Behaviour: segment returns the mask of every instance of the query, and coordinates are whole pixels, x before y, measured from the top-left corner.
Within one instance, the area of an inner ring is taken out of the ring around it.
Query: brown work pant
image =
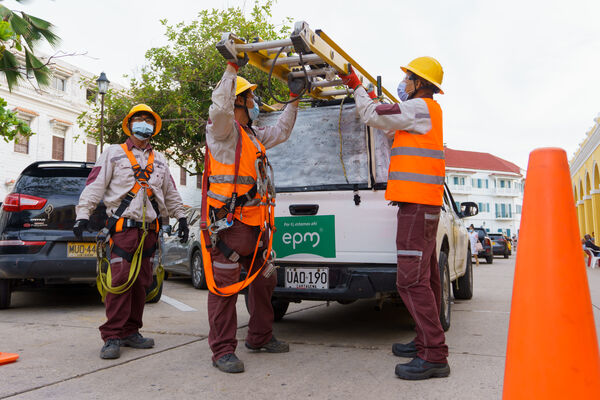
[[[123,338],[135,333],[143,326],[142,319],[146,295],[146,289],[152,284],[152,256],[143,258],[138,277],[130,289],[122,294],[107,293],[105,303],[107,321],[99,327],[103,340]],[[142,235],[143,231],[137,228],[128,228],[123,231],[113,234],[112,238],[115,245],[124,250],[133,254],[136,250]],[[112,287],[125,283],[128,279],[131,264],[112,251],[111,260]],[[157,239],[157,232],[148,232],[144,244],[144,250],[155,248]]]
[[[436,253],[436,238],[440,212],[440,207],[436,206],[408,203],[400,203],[397,215],[397,232],[396,243],[398,252],[397,261],[397,288],[400,295],[416,324],[416,331],[417,335],[415,341],[418,352],[418,357],[430,362],[447,363],[448,349],[439,317],[441,302],[441,290],[439,270]]]
[[[211,249],[215,282],[218,287],[223,287],[239,281],[242,265],[247,272],[251,264],[256,243],[260,232],[259,228],[247,225],[235,220],[233,226],[219,233],[220,239],[229,247],[242,256],[237,263],[230,261],[216,248]],[[248,305],[250,317],[246,342],[255,348],[267,343],[272,338],[273,312],[271,297],[277,282],[276,272],[268,278],[264,278],[262,271],[248,287]],[[237,344],[236,336],[237,326],[237,315],[236,310],[237,294],[228,297],[218,296],[209,291],[208,298],[208,315],[210,328],[208,342],[213,353],[213,362],[227,354],[235,352]],[[263,251],[267,246],[268,235],[264,234],[252,271],[256,271],[263,263]]]

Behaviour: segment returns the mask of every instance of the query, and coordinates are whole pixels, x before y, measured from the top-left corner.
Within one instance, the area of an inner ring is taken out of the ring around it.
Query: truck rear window
[[[304,109],[300,110],[293,130],[288,140],[268,150],[267,155],[274,169],[275,185],[278,191],[294,188],[301,190],[322,190],[347,189],[350,185],[367,186],[369,182],[368,148],[365,125],[361,123],[354,104],[343,105],[340,121],[340,106],[332,106]],[[260,115],[259,126],[275,125],[280,112]]]

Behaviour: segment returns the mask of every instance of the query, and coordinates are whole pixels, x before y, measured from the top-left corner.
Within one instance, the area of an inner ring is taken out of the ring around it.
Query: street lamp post
[[[101,96],[101,121],[100,144],[100,151],[102,154],[103,148],[103,142],[104,130],[103,126],[104,122],[104,96],[107,92],[110,81],[107,78],[104,72],[102,72],[97,80],[98,92]]]

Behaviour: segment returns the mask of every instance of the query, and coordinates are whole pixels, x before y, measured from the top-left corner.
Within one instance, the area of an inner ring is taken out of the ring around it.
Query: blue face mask
[[[141,140],[145,140],[151,137],[154,131],[154,126],[143,121],[137,121],[132,123],[132,127],[131,130],[135,137]]]
[[[260,110],[256,99],[254,99],[254,106],[252,109],[248,109],[248,113],[249,117],[252,121],[254,121],[258,118]]]
[[[398,95],[400,100],[404,102],[405,101],[407,101],[409,97],[409,95],[406,91],[406,83],[405,81],[401,81],[399,85],[398,84],[397,93]]]

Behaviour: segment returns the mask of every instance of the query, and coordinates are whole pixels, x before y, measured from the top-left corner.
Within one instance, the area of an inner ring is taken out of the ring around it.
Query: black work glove
[[[228,64],[232,65],[235,68],[236,72],[240,69],[239,68],[244,66],[248,63],[249,59],[248,55],[244,51],[244,55],[243,58],[237,58],[234,60],[228,60]]]
[[[188,219],[184,217],[179,219],[179,223],[178,236],[180,239],[180,243],[186,243],[188,240],[189,234],[189,230],[187,220]]]
[[[76,238],[78,239],[82,239],[82,235],[84,231],[90,231],[89,223],[89,219],[79,219],[78,221],[77,219],[73,227],[73,232]]]
[[[310,84],[305,77],[299,77],[293,78],[290,72],[288,76],[288,85],[290,92],[290,97],[298,97],[303,91],[305,89],[309,90]],[[307,86],[308,83],[308,88]]]

